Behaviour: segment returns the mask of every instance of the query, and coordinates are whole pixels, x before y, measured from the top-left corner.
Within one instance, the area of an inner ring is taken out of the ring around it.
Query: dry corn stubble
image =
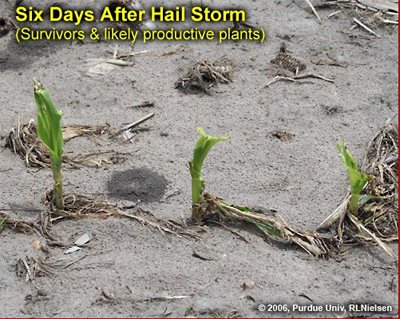
[[[39,232],[39,230],[38,225],[34,222],[29,221],[25,221],[19,217],[17,216],[13,216],[10,214],[8,214],[0,212],[0,220],[1,222],[0,233],[6,228],[10,228],[19,232],[25,233],[27,234],[31,234],[35,232]]]
[[[25,277],[25,281],[33,281],[36,277],[45,276],[53,275],[53,271],[50,265],[48,264],[39,257],[35,258],[36,257],[27,257],[18,259],[16,266],[17,277]]]
[[[93,199],[85,196],[73,194],[64,194],[64,210],[55,209],[53,190],[47,192],[43,201],[46,205],[50,205],[51,222],[58,221],[65,218],[76,219],[92,218],[105,219],[111,216],[122,217],[132,219],[154,230],[158,230],[163,234],[173,234],[179,237],[185,236],[187,237],[198,238],[197,233],[182,226],[182,224],[172,220],[168,220],[157,218],[150,212],[144,210],[139,207],[130,212],[125,211],[119,208],[117,204],[110,202],[105,199]]]
[[[36,167],[51,168],[50,153],[48,150],[38,138],[36,126],[32,120],[26,124],[22,124],[19,116],[18,116],[16,125],[5,138],[5,147],[11,149],[14,153],[19,155],[25,162],[26,166]],[[123,159],[124,154],[118,153],[112,150],[106,151],[97,151],[90,153],[74,155],[70,155],[63,154],[63,163],[68,165],[71,168],[76,168],[82,165],[86,166],[101,167],[104,163],[108,164],[115,163]],[[101,136],[109,130],[106,125],[71,125],[62,128],[64,143],[76,137],[83,136],[87,136],[92,139]],[[100,156],[100,154],[112,153],[114,155],[106,156]]]
[[[330,18],[338,13],[342,13],[349,17],[353,17],[353,22],[355,17],[361,24],[356,23],[362,28],[376,36],[378,36],[371,28],[377,28],[385,26],[397,26],[398,22],[398,5],[394,1],[390,4],[388,0],[385,3],[377,1],[370,1],[360,0],[356,1],[352,0],[331,0],[318,3],[314,7],[318,9],[332,8],[340,10],[329,15],[328,18]]]
[[[357,208],[358,218],[350,210],[351,193],[347,193],[343,201],[334,212],[323,221],[318,227],[318,229],[325,229],[329,228],[334,231],[339,247],[344,243],[349,243],[358,242],[364,245],[378,244],[381,247],[390,255],[396,258],[398,257],[389,246],[384,242],[398,241],[398,145],[398,128],[396,124],[388,123],[382,127],[369,144],[360,170],[371,175],[372,179],[364,188],[361,193]],[[361,200],[365,198],[369,200]]]

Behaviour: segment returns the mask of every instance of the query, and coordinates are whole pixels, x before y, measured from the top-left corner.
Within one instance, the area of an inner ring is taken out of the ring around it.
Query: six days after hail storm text
[[[249,28],[242,30],[238,30],[231,28],[220,30],[216,32],[212,30],[201,30],[196,27],[186,30],[177,30],[173,28],[166,30],[143,30],[143,42],[154,40],[182,40],[186,41],[199,40],[214,40],[217,32],[219,42],[227,40],[247,40],[263,42],[266,34],[262,28],[258,29]],[[17,41],[38,40],[83,40],[87,37],[84,30],[59,30],[55,27],[50,30],[32,29],[28,27],[18,28],[16,35]],[[202,7],[196,6],[190,9],[190,17],[193,22],[219,22],[221,21],[242,22],[246,21],[246,12],[243,10],[234,10],[230,9],[220,10],[214,10],[207,7]],[[95,13],[91,10],[66,10],[55,6],[51,6],[48,13],[48,18],[50,22],[61,22],[72,23],[77,27],[83,22],[91,22],[96,20]],[[146,10],[129,10],[123,7],[117,7],[113,9],[105,7],[97,21],[102,22],[139,22],[144,21]],[[139,31],[130,28],[123,30],[107,27],[103,28],[103,32],[93,27],[89,36],[91,40],[128,40],[134,42],[138,39]],[[150,21],[173,22],[181,22],[186,21],[187,9],[183,6],[170,9],[152,7],[150,11]],[[18,7],[16,10],[16,20],[22,22],[28,21],[33,22],[41,22],[45,19],[43,10],[37,10],[31,7]]]

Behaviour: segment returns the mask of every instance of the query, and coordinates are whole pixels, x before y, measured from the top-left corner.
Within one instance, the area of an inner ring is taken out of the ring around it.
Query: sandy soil
[[[341,13],[330,19],[326,18],[336,8],[320,10],[322,22],[315,19],[304,1],[267,1],[253,0],[242,3],[254,23],[267,31],[267,40],[262,44],[251,42],[166,42],[136,43],[134,47],[128,42],[15,43],[13,31],[0,38],[0,61],[1,135],[6,135],[15,124],[18,113],[25,122],[35,117],[32,78],[37,76],[49,92],[57,107],[63,110],[63,124],[106,124],[115,130],[152,112],[156,115],[141,126],[131,143],[113,142],[105,138],[98,140],[99,145],[85,138],[76,138],[65,144],[65,152],[81,153],[109,149],[125,153],[125,161],[96,168],[83,167],[64,171],[65,191],[116,201],[129,200],[158,217],[178,221],[191,218],[190,176],[187,165],[197,138],[196,127],[203,126],[209,134],[217,136],[229,135],[231,140],[216,145],[206,160],[203,170],[207,190],[232,202],[244,205],[258,205],[275,210],[295,229],[312,230],[337,207],[348,188],[348,176],[333,145],[343,136],[356,160],[360,161],[370,140],[387,119],[396,116],[398,101],[398,29],[377,28],[378,38],[358,28],[351,30],[353,16]],[[377,247],[350,247],[341,263],[330,259],[316,259],[294,246],[265,240],[243,229],[236,229],[249,243],[218,226],[208,226],[199,240],[163,234],[126,218],[111,217],[107,219],[66,220],[53,224],[52,231],[61,243],[71,244],[86,232],[92,238],[87,248],[66,256],[62,247],[50,247],[48,256],[32,247],[35,240],[45,241],[40,236],[17,233],[6,228],[0,235],[0,317],[157,317],[208,316],[275,317],[398,316],[398,264]],[[3,147],[0,151],[0,210],[32,219],[47,208],[40,202],[44,192],[52,186],[51,170],[25,167],[24,161]],[[175,89],[174,84],[197,60],[216,61],[223,56],[234,69],[233,82],[215,88],[212,95],[186,95]],[[309,78],[304,84],[281,82],[265,87],[277,70],[270,64],[284,41],[291,54],[306,63],[307,70],[336,80],[332,83]],[[388,313],[298,312],[283,313],[258,311],[259,304],[314,305],[346,305],[350,303],[390,305],[394,309]],[[137,55],[132,67],[119,67],[101,77],[82,76],[82,64],[85,59],[110,57],[116,44],[121,52],[148,50],[157,53]],[[52,274],[27,282],[16,273],[17,260],[28,256],[64,265]],[[330,58],[348,64],[348,68],[312,64],[317,60]],[[13,1],[0,1],[0,15],[13,17]],[[281,130],[294,135],[290,140],[280,140],[270,133]],[[148,100],[156,102],[153,108],[132,107]],[[160,54],[186,44],[186,50],[167,55]],[[210,260],[202,260],[192,255],[194,251],[210,256]],[[241,284],[255,282],[254,289],[243,289]],[[233,3],[225,1],[220,6],[232,7]],[[202,4],[212,5],[212,0]]]

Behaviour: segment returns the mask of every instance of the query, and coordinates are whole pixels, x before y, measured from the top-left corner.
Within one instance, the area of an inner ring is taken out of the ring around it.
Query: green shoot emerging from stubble
[[[41,84],[38,79],[34,78],[34,95],[37,106],[37,122],[38,120],[37,130],[38,136],[43,143],[47,146],[50,152],[50,157],[53,175],[55,204],[57,209],[63,209],[64,207],[63,199],[62,180],[61,168],[62,158],[63,138],[61,124],[62,111],[56,109],[50,98],[48,93]]]
[[[284,223],[275,220],[265,215],[246,207],[228,203],[221,198],[211,194],[204,190],[204,181],[201,176],[201,169],[204,161],[208,153],[217,142],[228,139],[228,137],[214,137],[206,135],[203,128],[196,129],[201,135],[195,145],[193,158],[189,163],[189,167],[192,180],[192,219],[196,224],[201,224],[209,218],[217,217],[221,223],[225,220],[240,222],[245,222],[253,226],[264,235],[270,235],[287,240],[298,245],[308,252],[317,255],[325,255],[329,253],[329,248],[322,239],[318,238],[316,234],[300,232],[296,232]]]
[[[195,206],[199,201],[204,188],[204,181],[201,176],[201,169],[204,161],[208,153],[211,149],[217,142],[229,139],[229,137],[216,137],[210,136],[205,134],[204,128],[200,127],[196,130],[201,135],[198,140],[195,146],[194,150],[193,159],[189,163],[190,172],[192,180],[192,202]]]
[[[354,159],[351,155],[347,148],[346,144],[344,140],[342,140],[342,146],[338,143],[335,144],[340,154],[342,161],[347,169],[350,179],[350,189],[351,193],[350,206],[350,212],[357,216],[357,208],[359,201],[360,194],[363,189],[368,181],[370,180],[371,176],[365,174],[359,171],[356,163]]]

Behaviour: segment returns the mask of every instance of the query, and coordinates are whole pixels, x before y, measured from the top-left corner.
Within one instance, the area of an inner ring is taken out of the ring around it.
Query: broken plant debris
[[[111,216],[124,217],[135,220],[142,224],[159,231],[164,234],[166,233],[178,235],[179,237],[184,236],[198,238],[197,234],[189,229],[185,229],[180,223],[172,220],[166,220],[155,217],[151,212],[143,210],[140,207],[136,208],[131,212],[124,211],[118,208],[118,204],[110,202],[104,199],[94,199],[84,196],[73,194],[64,194],[64,210],[55,209],[54,204],[54,194],[52,190],[47,192],[43,201],[45,204],[50,206],[50,213],[53,220],[59,220],[63,218],[81,219],[86,218],[94,218],[105,219]],[[139,216],[143,214],[150,218]]]
[[[275,65],[278,68],[275,72],[275,76],[272,80],[267,83],[265,87],[269,87],[273,84],[279,81],[283,81],[294,82],[301,84],[306,83],[300,80],[308,78],[313,78],[320,79],[327,82],[334,83],[334,79],[328,78],[317,74],[311,73],[299,74],[299,72],[304,70],[308,67],[304,63],[288,54],[287,51],[286,44],[282,43],[278,54],[275,58],[271,60],[271,64]],[[292,77],[287,75],[285,70],[291,71],[295,75]]]
[[[27,257],[18,259],[16,266],[17,277],[25,277],[25,281],[33,281],[37,277],[44,276],[48,276],[53,274],[52,268],[39,257],[38,258],[30,257]]]
[[[19,155],[25,162],[27,166],[49,168],[51,167],[50,152],[38,138],[37,131],[37,127],[32,119],[26,124],[22,124],[19,116],[18,116],[16,125],[5,138],[5,142],[4,147],[11,149],[14,153]],[[114,152],[112,149],[107,151],[98,151],[91,153],[82,154],[71,156],[63,153],[63,163],[73,168],[79,167],[79,165],[101,167],[103,163],[115,163],[123,159],[123,154]],[[86,136],[93,137],[100,136],[108,131],[107,126],[99,125],[92,126],[86,125],[71,125],[62,128],[64,143],[74,138],[80,136]],[[110,156],[99,156],[99,155],[109,153],[114,154]]]
[[[279,72],[280,73],[276,75],[286,75],[284,71],[284,70],[288,70],[295,74],[297,76],[299,72],[306,69],[306,64],[288,54],[287,51],[286,44],[282,43],[280,48],[280,52],[278,54],[275,58],[271,60],[271,63],[275,65],[279,68],[277,72],[278,73]]]
[[[315,5],[315,8],[322,9],[326,9],[333,8],[338,10],[328,15],[328,19],[338,14],[342,14],[351,18],[354,23],[351,29],[355,29],[357,26],[371,34],[377,37],[381,37],[371,28],[376,28],[384,26],[393,26],[398,25],[398,4],[394,1],[374,1],[360,0],[356,1],[352,0],[330,0],[321,2]]]
[[[175,88],[179,89],[185,93],[196,93],[203,92],[201,93],[211,94],[211,89],[216,86],[220,83],[227,83],[231,82],[231,77],[233,70],[230,66],[226,66],[220,65],[216,63],[210,63],[206,61],[201,61],[203,62],[198,62],[187,72],[185,76],[181,77],[175,84]]]

